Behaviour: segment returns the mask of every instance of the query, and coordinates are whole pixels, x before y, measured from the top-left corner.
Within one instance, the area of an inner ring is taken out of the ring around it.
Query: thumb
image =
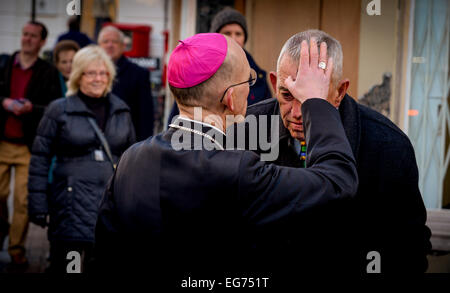
[[[294,89],[295,83],[291,76],[288,76],[285,80],[285,84],[288,89],[292,94],[293,91],[292,90]]]

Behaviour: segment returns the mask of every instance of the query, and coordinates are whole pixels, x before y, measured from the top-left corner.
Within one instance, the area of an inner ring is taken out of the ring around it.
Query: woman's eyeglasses
[[[88,72],[83,72],[83,75],[87,76],[89,79],[93,79],[94,78],[98,75],[102,78],[104,78],[108,76],[109,76],[109,72],[105,71],[95,72],[97,71],[86,71]]]

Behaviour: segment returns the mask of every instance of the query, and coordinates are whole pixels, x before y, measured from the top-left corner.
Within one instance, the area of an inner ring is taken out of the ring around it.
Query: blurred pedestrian
[[[116,80],[113,86],[112,92],[127,103],[130,109],[133,122],[136,132],[136,136],[138,141],[146,139],[153,134],[154,117],[153,102],[150,85],[150,71],[129,61],[123,54],[125,47],[125,36],[120,30],[112,26],[107,26],[102,29],[99,34],[98,43],[112,59],[116,65],[117,75]]]
[[[66,258],[69,251],[78,251],[82,257],[84,271],[89,263],[94,242],[94,229],[97,217],[98,205],[108,180],[119,157],[135,140],[135,136],[129,109],[124,102],[110,92],[115,75],[115,67],[108,56],[99,46],[88,46],[77,52],[74,57],[72,71],[68,84],[68,97],[59,99],[50,104],[38,128],[38,132],[33,147],[30,167],[29,190],[29,206],[30,220],[40,226],[49,226],[48,236],[50,241],[50,272],[64,273],[68,262]],[[52,156],[56,156],[57,163],[54,171],[52,184],[48,185],[46,181]]]
[[[210,28],[210,32],[223,34],[228,36],[238,43],[240,47],[244,49],[247,59],[251,68],[255,70],[257,74],[257,81],[251,88],[247,99],[249,106],[261,101],[272,97],[267,81],[267,73],[257,65],[250,53],[246,51],[244,47],[248,37],[247,25],[245,17],[238,11],[232,8],[226,7],[214,16]],[[169,116],[168,123],[170,124],[174,117],[179,114],[179,110],[175,102]]]
[[[94,15],[95,21],[95,31],[94,33],[95,39],[98,39],[99,33],[103,26],[103,24],[107,23],[112,21],[110,13],[110,9],[115,9],[115,1],[113,0],[95,0],[93,1],[92,12],[93,17]]]
[[[14,185],[14,208],[11,226],[9,228],[9,246],[8,251],[11,257],[11,262],[9,268],[13,271],[24,271],[28,264],[24,245],[28,228],[27,197],[28,193],[27,189],[28,171],[31,146],[35,136],[37,126],[44,112],[46,105],[53,100],[61,96],[61,92],[57,69],[50,64],[39,58],[39,52],[44,45],[48,34],[46,27],[41,22],[32,21],[25,24],[22,30],[21,45],[20,51],[15,53],[6,60],[6,66],[0,68],[0,100],[1,104],[0,111],[0,243],[2,244],[5,236],[8,235],[8,219],[7,198],[10,192],[9,188],[12,166],[15,170]]]
[[[79,45],[75,42],[70,40],[65,40],[57,43],[53,52],[53,60],[55,65],[59,72],[59,76],[61,87],[62,96],[66,96],[65,95],[67,91],[67,87],[66,83],[69,79],[72,67],[73,58],[76,52],[80,49]]]
[[[67,91],[67,86],[66,84],[70,76],[72,65],[73,58],[75,54],[80,48],[78,44],[74,41],[68,40],[64,40],[57,43],[53,52],[53,62],[59,72],[59,77],[61,89],[61,96],[65,96]],[[56,163],[56,157],[53,157],[51,165],[49,172],[49,183],[52,183],[53,177],[53,170]]]
[[[248,34],[246,20],[244,16],[237,10],[227,7],[221,11],[213,18],[210,29],[210,32],[220,33],[230,37],[234,40],[243,48],[250,66],[250,67],[256,71],[258,77],[254,86],[252,87],[248,97],[248,105],[251,105],[260,101],[271,97],[271,93],[267,81],[267,75],[265,71],[258,66],[249,52],[245,50],[244,46],[248,39]]]
[[[82,48],[90,44],[94,43],[87,35],[81,32],[80,31],[80,21],[78,17],[79,16],[74,16],[70,17],[67,24],[69,29],[68,31],[60,35],[57,40],[57,43],[64,40],[70,40],[74,41],[78,44],[80,48]]]

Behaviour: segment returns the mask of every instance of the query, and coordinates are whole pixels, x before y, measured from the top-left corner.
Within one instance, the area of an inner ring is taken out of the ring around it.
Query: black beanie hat
[[[211,23],[210,32],[218,33],[225,25],[231,24],[235,23],[241,26],[244,32],[245,38],[244,44],[247,40],[247,29],[246,20],[244,16],[238,11],[229,7],[226,7],[226,8],[222,10],[214,16],[214,17]]]

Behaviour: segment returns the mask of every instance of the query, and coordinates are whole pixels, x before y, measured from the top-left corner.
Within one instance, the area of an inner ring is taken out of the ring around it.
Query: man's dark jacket
[[[244,50],[248,61],[251,68],[255,70],[257,77],[256,83],[251,87],[247,100],[249,105],[254,104],[266,99],[271,98],[271,92],[268,85],[267,80],[267,73],[257,65],[250,53]]]
[[[351,145],[357,164],[359,183],[357,195],[350,201],[327,205],[305,216],[303,223],[298,228],[298,233],[290,247],[300,259],[314,260],[317,265],[321,262],[324,267],[333,262],[341,262],[338,266],[343,270],[366,272],[367,261],[367,252],[378,251],[381,257],[381,272],[424,272],[427,267],[427,254],[431,249],[429,228],[425,225],[426,219],[426,210],[418,186],[418,172],[414,150],[407,136],[387,118],[377,112],[355,102],[350,96],[346,95],[339,106],[339,111],[346,135]],[[280,135],[279,140],[280,155],[274,163],[281,166],[300,167],[301,163],[295,150],[292,138],[279,117],[279,124]],[[248,107],[247,115],[280,115],[279,105],[276,99],[270,99]],[[308,156],[310,151],[310,146],[308,146]]]
[[[75,30],[70,30],[65,33],[64,33],[59,36],[55,45],[59,42],[65,40],[70,40],[74,41],[82,48],[93,43],[94,43],[87,35],[79,31]]]
[[[130,108],[133,124],[135,128],[137,141],[144,140],[153,134],[154,116],[154,107],[150,84],[150,73],[148,70],[137,65],[128,60],[125,56],[121,56],[117,62],[116,66],[117,70],[117,74],[115,82],[113,86],[112,92],[120,98],[125,101]]]
[[[287,228],[289,222],[295,222],[296,218],[314,207],[329,202],[352,197],[357,187],[357,179],[352,152],[344,133],[337,110],[323,100],[313,99],[305,102],[302,110],[305,118],[307,140],[312,148],[309,159],[310,169],[287,168],[261,162],[259,156],[250,151],[192,150],[175,150],[181,143],[192,148],[196,139],[210,141],[197,134],[172,128],[163,133],[132,146],[122,157],[101,204],[96,230],[96,247],[98,264],[102,270],[148,270],[152,268],[177,270],[190,269],[239,269],[245,267],[278,269],[268,265],[274,261],[287,265],[291,260],[279,250],[264,252],[252,248],[256,239],[274,231]],[[177,119],[176,123],[186,127],[196,127],[220,140],[222,134],[209,127],[194,122],[184,123]]]
[[[19,142],[27,144],[30,150],[36,133],[36,129],[47,105],[53,100],[61,97],[61,91],[58,73],[56,68],[39,57],[32,67],[33,73],[26,90],[25,98],[31,101],[33,108],[32,112],[19,116],[23,123],[24,140]],[[0,140],[4,140],[4,130],[7,117],[10,113],[5,110],[2,105],[4,99],[10,97],[10,86],[13,63],[18,52],[15,52],[5,63],[6,66],[0,66]]]
[[[50,241],[74,241],[94,243],[94,231],[99,203],[109,179],[113,173],[113,168],[105,153],[103,161],[95,160],[94,151],[102,149],[102,145],[93,128],[88,121],[88,117],[96,118],[94,114],[76,94],[69,97],[56,100],[50,104],[38,128],[36,138],[33,145],[29,171],[28,190],[28,208],[30,217],[40,214],[50,214],[50,223],[48,233]],[[111,150],[113,158],[116,162],[122,153],[136,141],[128,106],[115,95],[108,95],[108,111],[104,134]],[[56,164],[53,171],[53,182],[48,185],[48,172],[54,156],[56,156]]]

